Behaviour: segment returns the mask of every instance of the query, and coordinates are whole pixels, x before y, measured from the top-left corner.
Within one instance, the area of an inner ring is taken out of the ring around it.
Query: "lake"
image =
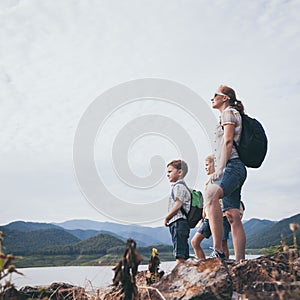
[[[62,282],[69,283],[76,286],[81,286],[88,290],[106,287],[111,284],[114,274],[113,269],[112,271],[113,266],[65,266],[61,267],[50,267],[28,268],[18,268],[18,271],[24,274],[24,276],[13,274],[12,281],[18,289],[25,286],[47,286],[54,282]],[[170,262],[162,262],[160,265],[160,269],[169,273],[175,267],[175,260]],[[138,271],[147,270],[148,266],[146,265],[140,265]]]
[[[22,272],[24,276],[13,274],[12,281],[18,289],[25,286],[47,286],[54,282],[62,282],[71,284],[75,286],[79,286],[83,287],[87,290],[94,290],[105,287],[112,283],[112,279],[114,275],[113,266],[65,266],[61,267],[51,267],[29,268],[18,268],[18,271]],[[170,261],[168,262],[162,262],[160,266],[160,270],[163,270],[167,273],[171,272],[175,265],[175,261]],[[141,265],[138,270],[140,271],[147,270],[148,266],[146,265]],[[257,258],[259,255],[247,255],[247,259]]]

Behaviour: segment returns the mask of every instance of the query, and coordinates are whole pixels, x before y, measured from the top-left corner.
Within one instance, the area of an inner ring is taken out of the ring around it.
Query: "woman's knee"
[[[225,213],[228,220],[230,224],[231,225],[240,224],[241,222],[239,211],[238,209],[230,209],[225,212]]]
[[[207,205],[211,205],[214,201],[219,201],[220,197],[221,199],[223,195],[223,191],[221,187],[215,184],[209,184],[205,192],[205,201]]]

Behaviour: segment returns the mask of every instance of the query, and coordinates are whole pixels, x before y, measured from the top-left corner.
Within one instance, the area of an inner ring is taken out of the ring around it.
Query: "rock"
[[[284,252],[280,252],[274,255],[271,255],[251,260],[246,260],[234,263],[229,266],[234,291],[247,295],[248,299],[300,299],[300,261],[298,257],[298,251],[294,249]]]
[[[138,290],[138,300],[160,300],[164,299],[169,300],[181,299],[183,300],[194,299],[203,299],[208,300],[219,299],[230,300],[232,295],[232,283],[230,277],[229,271],[225,262],[218,258],[213,258],[211,259],[196,261],[190,259],[183,263],[176,265],[170,274],[163,276],[159,282],[150,286],[147,285],[147,271],[138,272],[136,278],[136,282]],[[104,292],[103,299],[108,300],[114,300],[119,299],[122,294],[116,287],[112,287]]]
[[[204,260],[197,262],[190,260],[182,264],[177,265],[170,274],[163,277],[159,283],[151,285],[151,288],[141,287],[144,282],[141,277],[137,280],[140,299],[147,300],[174,299],[244,299],[252,300],[265,299],[271,300],[300,299],[300,261],[297,250],[290,250],[272,255],[251,260],[245,260],[238,262],[232,260],[222,261],[217,258]]]
[[[233,290],[232,289],[232,283],[226,263],[217,257],[205,260],[197,261],[190,259],[183,263],[176,265],[176,266],[169,275],[163,277],[159,283],[152,285],[152,287],[158,289],[165,299],[180,299],[184,300],[193,299],[206,299],[210,300],[217,299],[231,299]],[[143,294],[140,299],[149,299]]]
[[[40,299],[44,297],[54,299],[70,299],[82,300],[91,299],[114,300],[163,300],[180,300],[201,300],[199,299],[211,300],[215,299],[230,300],[244,299],[253,300],[266,299],[271,300],[300,299],[300,261],[298,251],[295,249],[251,260],[244,260],[237,262],[230,260],[223,261],[218,258],[214,258],[198,261],[190,259],[183,263],[176,265],[174,269],[170,273],[163,276],[157,284],[147,285],[147,271],[137,272],[136,276],[131,277],[131,282],[136,289],[135,293],[129,293],[126,295],[125,285],[120,283],[116,285],[114,280],[114,285],[102,291],[97,290],[97,295],[93,295],[86,293],[84,289],[63,283],[54,283],[49,287],[44,289],[39,287],[34,288],[26,287],[18,291],[11,289],[5,297],[0,299],[10,299],[23,300],[24,294],[28,298]]]
[[[3,294],[0,294],[0,299],[3,300],[24,300],[29,299],[24,294],[20,292],[12,286],[6,290],[5,291]]]
[[[85,300],[89,299],[87,294],[83,288],[74,286],[66,283],[52,283],[50,286],[46,287],[31,287],[27,286],[20,289],[20,294],[26,296],[25,300],[26,299],[30,298],[35,299],[46,299],[50,298],[54,300],[70,300],[74,299],[81,300]]]

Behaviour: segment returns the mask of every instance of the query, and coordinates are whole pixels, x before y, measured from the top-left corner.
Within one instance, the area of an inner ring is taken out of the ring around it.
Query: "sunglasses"
[[[219,92],[215,92],[214,97],[214,98],[219,95],[221,96],[225,96],[229,98],[229,99],[231,98],[227,95],[223,93]]]

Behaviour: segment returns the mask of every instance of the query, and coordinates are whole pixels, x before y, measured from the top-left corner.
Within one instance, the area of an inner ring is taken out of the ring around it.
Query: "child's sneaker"
[[[225,255],[223,251],[223,253],[221,253],[218,251],[214,249],[213,250],[210,256],[208,257],[212,258],[216,258],[215,257],[223,259],[225,259]]]

